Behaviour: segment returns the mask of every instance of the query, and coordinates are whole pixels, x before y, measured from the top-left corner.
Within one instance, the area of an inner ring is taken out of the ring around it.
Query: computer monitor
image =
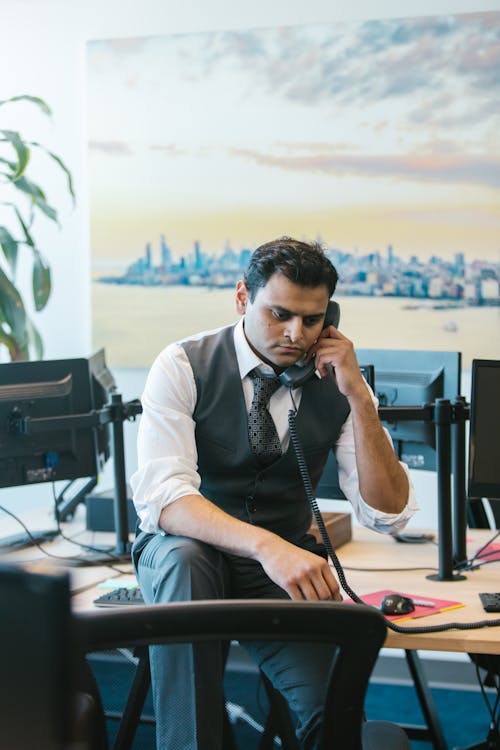
[[[16,362],[0,364],[0,487],[7,487],[96,476],[110,453],[108,427],[94,428],[83,419],[80,425],[68,419],[77,415],[89,415],[106,403],[109,386],[104,377],[104,354],[100,352],[92,358]],[[54,426],[55,418],[61,420]]]
[[[114,550],[98,550],[94,556],[72,558],[75,564],[98,564],[131,559],[127,519],[127,504],[122,423],[140,413],[142,409],[138,399],[124,404],[116,391],[113,377],[106,366],[103,349],[88,359],[77,359],[8,363],[0,366],[0,488],[70,479],[69,484],[55,500],[55,515],[58,525],[56,530],[22,534],[0,540],[0,547],[18,546],[50,538],[59,534],[59,522],[67,518],[97,482],[97,476],[108,457],[113,453],[115,486],[114,509],[117,543]],[[76,492],[71,492],[74,480],[87,480]]]
[[[500,498],[500,462],[499,458],[500,402],[500,360],[492,360],[474,359],[472,363],[471,380],[469,457],[468,491],[469,497]]]
[[[365,375],[373,365],[374,382],[372,386],[381,406],[402,406],[419,407],[433,402],[440,397],[454,402],[460,391],[461,369],[461,356],[460,352],[437,351],[366,349],[356,349],[357,358],[361,368]],[[432,421],[417,421],[396,420],[384,423],[392,438],[396,455],[412,469],[436,470],[435,436],[435,427]],[[339,487],[335,457],[330,455],[316,491],[317,496],[321,498],[344,498],[343,494]]]

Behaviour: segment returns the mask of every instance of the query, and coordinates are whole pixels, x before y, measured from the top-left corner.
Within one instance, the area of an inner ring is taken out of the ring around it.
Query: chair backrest
[[[483,528],[500,529],[500,499],[486,498],[468,498],[468,523],[471,528]]]
[[[86,652],[141,645],[218,640],[278,640],[334,643],[337,647],[331,669],[324,714],[321,747],[326,749],[334,746],[360,750],[364,700],[369,679],[379,651],[385,639],[386,625],[382,614],[371,607],[348,603],[320,602],[297,602],[278,600],[227,600],[219,601],[186,602],[149,606],[135,606],[126,610],[99,610],[74,614],[80,644]]]
[[[2,665],[0,681],[0,703],[1,709],[0,750],[24,750],[28,748],[49,748],[59,750],[66,747],[73,707],[72,656],[69,577],[64,573],[39,574],[26,572],[18,566],[2,564],[0,568],[0,593],[1,597],[0,638],[2,645]]]

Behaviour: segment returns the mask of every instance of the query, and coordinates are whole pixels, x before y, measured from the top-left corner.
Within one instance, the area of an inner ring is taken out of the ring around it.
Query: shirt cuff
[[[364,501],[358,489],[356,489],[356,501],[351,500],[357,518],[360,524],[381,533],[388,534],[395,534],[400,532],[407,524],[410,519],[419,509],[414,487],[410,479],[408,469],[406,465],[400,462],[400,464],[408,477],[409,487],[408,499],[406,505],[400,513],[389,513],[375,509]]]

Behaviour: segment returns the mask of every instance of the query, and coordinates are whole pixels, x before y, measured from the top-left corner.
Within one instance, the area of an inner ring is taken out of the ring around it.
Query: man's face
[[[276,369],[284,369],[302,359],[321,333],[325,313],[329,299],[327,284],[314,287],[303,287],[292,282],[280,273],[272,275],[264,287],[259,288],[252,304],[246,286],[243,281],[238,282],[236,298],[238,312],[244,313],[244,331],[249,344],[259,357]]]

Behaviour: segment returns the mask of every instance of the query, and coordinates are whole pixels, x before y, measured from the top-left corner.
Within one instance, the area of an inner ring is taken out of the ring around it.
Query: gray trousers
[[[223,673],[228,644],[208,642],[196,644],[176,644],[150,647],[150,658],[157,741],[157,750],[222,750],[223,701]],[[271,581],[257,562],[221,552],[206,544],[189,538],[140,532],[134,544],[133,556],[137,577],[146,603],[163,603],[181,601],[241,598],[288,599],[286,592]],[[256,641],[242,644],[274,685],[283,695],[297,718],[297,735],[304,750],[313,750],[317,746],[321,712],[333,648],[331,644],[317,644]],[[311,548],[310,537],[306,537],[304,546]]]

